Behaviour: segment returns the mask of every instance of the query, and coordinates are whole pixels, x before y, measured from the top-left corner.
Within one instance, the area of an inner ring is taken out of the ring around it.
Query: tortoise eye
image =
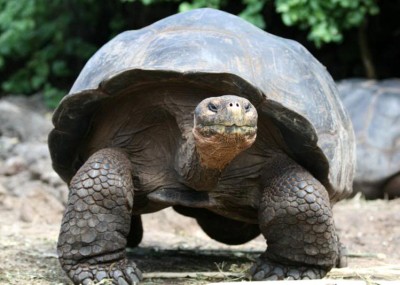
[[[218,110],[217,106],[214,104],[210,102],[208,105],[208,109],[213,112],[217,112]]]
[[[246,104],[245,107],[245,111],[249,111],[251,107],[250,104]]]

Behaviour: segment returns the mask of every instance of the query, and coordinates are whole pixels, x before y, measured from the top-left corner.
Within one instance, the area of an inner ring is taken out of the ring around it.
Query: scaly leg
[[[323,185],[304,169],[287,158],[287,162],[278,162],[273,171],[266,179],[266,186],[263,191],[259,211],[259,219],[261,231],[267,241],[268,248],[252,268],[250,272],[253,280],[300,279],[311,279],[322,278],[334,266],[340,261],[340,248],[338,238],[335,230],[329,198],[326,190]]]
[[[70,191],[67,209],[64,215],[58,242],[58,252],[61,265],[75,284],[89,284],[93,281],[98,281],[108,278],[112,279],[114,284],[137,284],[141,278],[141,273],[133,262],[126,259],[125,249],[130,228],[134,193],[131,175],[131,164],[124,153],[117,149],[104,149],[93,154],[74,176],[70,184]]]

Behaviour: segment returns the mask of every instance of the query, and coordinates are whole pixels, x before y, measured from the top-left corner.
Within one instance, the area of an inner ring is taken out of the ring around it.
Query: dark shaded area
[[[205,250],[181,249],[176,249],[170,250],[154,248],[139,247],[132,249],[128,249],[128,258],[134,260],[138,267],[145,272],[214,272],[220,269],[228,270],[233,265],[247,264],[250,265],[258,256],[262,252],[229,251],[231,250],[215,250],[209,251]]]

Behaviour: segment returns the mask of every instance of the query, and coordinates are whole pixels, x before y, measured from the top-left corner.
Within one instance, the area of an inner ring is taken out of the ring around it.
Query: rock
[[[19,106],[11,102],[7,101],[7,99],[0,99],[0,136],[12,138],[16,138],[20,141],[46,141],[47,135],[51,129],[51,125],[50,121],[38,113],[28,109],[28,108]]]
[[[26,159],[28,165],[31,165],[36,163],[41,160],[49,160],[51,166],[50,154],[49,153],[48,147],[46,143],[38,142],[24,142],[26,143],[21,143],[16,145],[13,150],[13,154],[21,156]]]
[[[31,96],[17,95],[7,96],[3,99],[5,99],[9,102],[14,104],[22,108],[31,110],[32,111],[39,113],[37,114],[45,115],[49,114],[49,109],[46,107],[43,94],[39,93]]]
[[[1,200],[0,205],[9,205],[13,208],[19,209],[22,200],[21,219],[29,222],[36,219],[50,221],[52,214],[51,210],[63,209],[68,197],[68,187],[56,173],[53,169],[47,144],[47,137],[51,127],[51,122],[48,109],[44,106],[42,97],[38,95],[34,97],[12,96],[0,99],[0,186],[0,194]]]
[[[6,160],[12,153],[15,146],[18,145],[19,141],[18,138],[14,137],[12,138],[4,136],[0,136],[0,164],[2,160]]]
[[[7,194],[7,191],[5,187],[0,183],[0,199],[1,201],[1,197]]]
[[[32,177],[29,171],[27,170],[23,171],[11,176],[0,176],[0,184],[1,182],[6,189],[7,189],[9,194],[17,197],[21,197],[25,195],[26,194],[26,190],[25,185],[31,181]]]
[[[15,156],[7,159],[4,164],[0,165],[0,174],[10,176],[15,175],[27,169],[27,165],[26,161],[23,157],[19,156]]]
[[[47,145],[48,144],[36,142],[25,142],[17,145],[14,149],[14,153],[25,158],[27,162],[29,170],[31,173],[33,179],[40,180],[52,186],[57,187],[65,184],[62,180],[53,169]]]

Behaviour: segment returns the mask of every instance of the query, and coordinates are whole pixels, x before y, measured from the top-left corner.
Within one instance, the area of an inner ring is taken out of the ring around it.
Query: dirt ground
[[[242,279],[243,272],[257,255],[265,249],[265,243],[261,237],[241,246],[226,246],[208,238],[191,219],[176,214],[171,210],[165,210],[158,213],[144,216],[145,235],[140,247],[129,252],[129,256],[135,260],[145,273],[144,284],[206,284],[211,281],[231,280]],[[30,198],[28,203],[16,197],[2,195],[0,190],[0,284],[71,284],[59,266],[55,250],[60,221],[63,208],[56,208],[39,194]],[[356,197],[350,200],[338,203],[334,208],[335,220],[341,239],[348,249],[348,268],[336,270],[329,276],[333,278],[372,279],[400,280],[400,199],[388,201],[383,200],[369,201]],[[220,272],[232,272],[230,276],[208,277],[195,274],[199,272]],[[194,273],[191,278],[177,278],[177,272]],[[36,212],[46,213],[35,216]],[[176,278],[165,278],[171,275]]]

